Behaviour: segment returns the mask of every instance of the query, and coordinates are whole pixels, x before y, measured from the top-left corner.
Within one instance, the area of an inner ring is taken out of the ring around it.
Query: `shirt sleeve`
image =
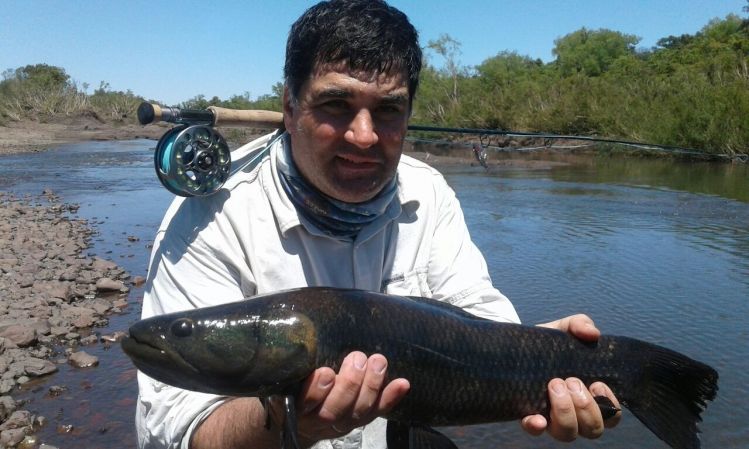
[[[484,257],[471,239],[459,202],[454,192],[447,184],[442,176],[438,176],[435,181],[436,220],[430,255],[429,282],[434,298],[448,302],[478,316],[497,321],[520,323],[519,316],[509,299],[493,286]]]
[[[216,205],[197,198],[175,200],[167,214],[154,242],[144,297],[142,318],[156,315],[235,301],[253,294],[254,280],[251,272],[232,239],[229,225],[216,218]],[[136,409],[136,425],[139,449],[188,448],[191,435],[199,423],[224,401],[225,397],[188,391],[161,383],[142,373],[138,373],[139,394]]]

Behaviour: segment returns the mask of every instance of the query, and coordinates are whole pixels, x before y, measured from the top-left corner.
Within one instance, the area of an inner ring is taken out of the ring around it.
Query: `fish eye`
[[[171,326],[171,333],[177,337],[188,337],[192,334],[193,326],[193,320],[186,318],[182,318],[173,322]]]

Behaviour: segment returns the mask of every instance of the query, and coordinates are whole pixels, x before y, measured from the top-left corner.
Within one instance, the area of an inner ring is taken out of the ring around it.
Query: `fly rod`
[[[155,155],[155,168],[160,181],[171,192],[180,196],[203,196],[212,194],[219,190],[232,174],[253,163],[257,157],[261,157],[264,151],[235,169],[231,168],[230,150],[225,140],[215,127],[237,127],[275,129],[284,130],[283,113],[264,110],[239,110],[211,106],[203,110],[196,110],[162,106],[144,101],[137,110],[138,121],[143,125],[161,122],[173,123],[178,125],[165,133],[157,143]],[[528,137],[546,139],[587,141],[626,145],[630,146],[712,158],[732,158],[739,162],[747,162],[749,155],[714,155],[695,149],[666,145],[590,136],[580,136],[492,129],[445,127],[421,125],[409,125],[407,130],[414,131],[477,135],[482,143],[471,146],[478,162],[485,167],[487,157],[483,143],[484,136]],[[274,140],[265,146],[270,147]]]

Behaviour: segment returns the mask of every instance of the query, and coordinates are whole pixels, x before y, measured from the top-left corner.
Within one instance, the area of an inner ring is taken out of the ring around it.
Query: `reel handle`
[[[163,107],[152,103],[144,102],[139,105],[137,113],[139,122],[144,125],[162,121],[181,124],[233,127],[283,128],[283,116],[280,112],[260,110],[237,110],[211,106],[204,110],[196,110],[182,109],[175,107]]]
[[[238,110],[211,106],[207,109],[212,112],[214,119],[213,126],[238,127],[271,128],[269,129],[283,128],[284,124],[283,119],[283,114],[275,111],[259,110]]]

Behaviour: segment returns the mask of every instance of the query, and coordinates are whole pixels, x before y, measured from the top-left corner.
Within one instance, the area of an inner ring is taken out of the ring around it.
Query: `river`
[[[524,323],[537,323],[580,312],[588,313],[606,333],[636,337],[676,349],[715,367],[721,375],[719,396],[709,407],[701,424],[703,447],[749,447],[749,325],[749,166],[740,165],[576,156],[542,168],[525,164],[503,164],[487,170],[477,166],[451,164],[440,168],[461,202],[472,237],[485,254],[494,284],[513,300]],[[172,196],[157,182],[152,163],[153,140],[69,144],[49,152],[0,156],[0,190],[35,195],[50,187],[66,201],[81,204],[77,215],[88,220],[99,231],[89,252],[113,260],[134,275],[145,275],[150,241]],[[61,364],[59,372],[34,383],[15,396],[30,402],[24,407],[46,417],[49,423],[39,432],[40,441],[61,448],[134,448],[133,412],[136,392],[135,371],[118,346],[95,345],[85,349],[102,360],[98,368],[80,369]],[[568,445],[525,435],[516,422],[444,429],[462,449],[505,447],[557,448]],[[575,448],[666,448],[628,412],[620,425],[596,441],[580,441]],[[131,289],[130,306],[123,314],[113,316],[103,333],[125,329],[139,317],[143,288]],[[68,389],[58,397],[47,394],[50,385],[64,385]]]

